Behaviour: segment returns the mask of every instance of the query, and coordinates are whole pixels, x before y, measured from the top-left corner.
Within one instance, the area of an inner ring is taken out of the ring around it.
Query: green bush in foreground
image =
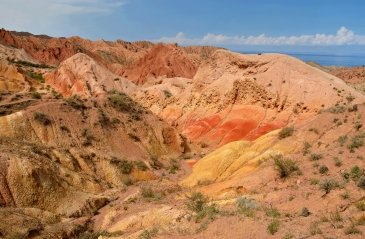
[[[273,157],[276,170],[278,171],[281,178],[285,178],[288,177],[295,172],[299,172],[299,168],[296,163],[292,160],[290,159],[286,159],[281,155],[277,155]]]
[[[274,220],[273,219],[269,225],[268,223],[267,230],[271,235],[273,235],[277,232],[278,232],[280,224],[279,220],[275,219]]]
[[[187,199],[186,205],[188,209],[196,213],[195,220],[196,223],[201,222],[206,216],[210,221],[214,220],[216,214],[219,212],[215,204],[208,205],[208,198],[203,195],[203,194],[199,192],[195,192],[190,195],[192,196],[187,196],[188,201]]]
[[[292,127],[286,127],[282,129],[279,133],[279,139],[282,139],[292,136],[294,132],[294,128]]]

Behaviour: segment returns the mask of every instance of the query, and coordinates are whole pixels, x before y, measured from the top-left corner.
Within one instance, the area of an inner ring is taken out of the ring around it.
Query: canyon
[[[0,29],[0,238],[141,238],[321,238],[329,235],[335,238],[361,238],[365,232],[365,144],[364,118],[365,114],[365,67],[325,67],[312,62],[307,63],[285,54],[241,54],[217,47],[203,46],[183,46],[165,43],[89,40],[78,37],[60,38],[9,31]]]

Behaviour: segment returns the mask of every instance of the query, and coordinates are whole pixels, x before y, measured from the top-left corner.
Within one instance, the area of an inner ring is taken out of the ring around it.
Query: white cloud
[[[173,37],[163,37],[155,41],[157,42],[170,42],[188,45],[202,45],[206,44],[211,45],[269,45],[273,46],[288,45],[297,45],[308,46],[312,45],[325,46],[356,45],[365,45],[365,35],[357,35],[352,31],[342,26],[335,35],[320,34],[310,35],[289,36],[271,37],[263,34],[256,36],[230,36],[219,34],[213,34],[209,33],[200,38],[189,38],[182,32],[177,33],[177,35]]]
[[[77,28],[76,24],[70,24],[71,22],[70,17],[91,14],[109,14],[126,3],[126,0],[0,0],[0,27],[2,27],[10,30],[27,31],[34,33],[41,33],[61,35],[68,29]]]

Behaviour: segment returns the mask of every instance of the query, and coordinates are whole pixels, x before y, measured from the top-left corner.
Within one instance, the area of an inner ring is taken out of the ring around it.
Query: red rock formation
[[[123,72],[123,76],[129,79],[138,84],[143,84],[150,78],[155,78],[161,76],[166,76],[167,78],[178,77],[192,78],[195,75],[197,68],[191,61],[186,53],[174,45],[170,45],[158,44],[151,49],[144,57],[139,60],[134,64],[130,66]]]

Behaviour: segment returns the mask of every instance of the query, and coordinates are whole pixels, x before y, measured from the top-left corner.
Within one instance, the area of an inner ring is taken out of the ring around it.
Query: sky
[[[92,0],[0,0],[0,27],[10,30],[25,31],[37,34],[45,34],[56,37],[77,35],[95,40],[99,39],[112,40],[121,39],[129,41],[144,40],[171,42],[176,42],[183,45],[212,45],[221,46],[236,50],[257,51],[267,51],[276,50],[280,51],[315,52],[335,52],[354,54],[365,54],[365,1],[361,0],[243,0]]]

